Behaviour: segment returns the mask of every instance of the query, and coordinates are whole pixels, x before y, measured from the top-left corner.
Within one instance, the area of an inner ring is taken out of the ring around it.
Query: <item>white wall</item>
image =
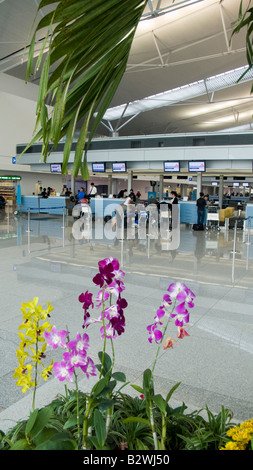
[[[36,182],[40,181],[42,187],[50,187],[56,190],[56,192],[61,192],[63,185],[67,183],[67,177],[61,174],[39,173],[19,171],[15,172],[7,171],[2,171],[0,168],[0,175],[13,175],[13,174],[21,176],[21,181],[17,183],[21,185],[21,195],[31,195],[35,192]]]
[[[38,86],[30,84],[26,84],[23,81],[7,75],[0,73],[0,170],[3,165],[9,165],[10,169],[12,169],[12,164],[11,157],[16,155],[16,145],[22,143],[29,142],[32,137],[36,120],[36,103]]]
[[[18,159],[16,164],[12,164],[12,157],[16,155],[16,145],[29,142],[32,138],[36,119],[36,109],[38,86],[23,81],[0,72],[0,175],[17,175],[21,176],[21,193],[24,195],[32,195],[35,190],[36,181],[40,180],[43,187],[53,187],[57,193],[61,191],[63,184],[66,184],[66,176],[47,173],[32,172],[29,165],[20,165]]]

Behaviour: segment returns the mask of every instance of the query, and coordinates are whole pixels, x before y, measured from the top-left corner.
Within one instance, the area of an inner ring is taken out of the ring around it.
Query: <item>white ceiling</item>
[[[232,24],[238,16],[240,0],[177,0],[151,0],[139,25],[131,51],[126,72],[111,104],[112,107],[138,100],[220,74],[246,65],[245,32],[231,38]],[[160,134],[168,133],[207,132],[224,130],[252,124],[253,106],[251,91],[252,82],[250,80],[215,92],[212,97],[210,93],[184,101],[180,101],[171,105],[167,103],[161,108],[141,113],[134,117],[121,119],[119,135]],[[24,79],[26,69],[25,56],[23,51],[37,8],[38,0],[0,0],[0,72]],[[102,134],[109,135],[108,122],[98,128]],[[110,122],[109,126],[117,131],[118,119]],[[39,18],[48,11],[44,9],[39,14]],[[30,80],[38,83],[38,78]]]

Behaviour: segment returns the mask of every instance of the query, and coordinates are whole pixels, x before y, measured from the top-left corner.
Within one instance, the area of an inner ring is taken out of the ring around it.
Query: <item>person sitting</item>
[[[78,202],[85,197],[85,192],[83,187],[81,187],[77,195],[77,198]]]

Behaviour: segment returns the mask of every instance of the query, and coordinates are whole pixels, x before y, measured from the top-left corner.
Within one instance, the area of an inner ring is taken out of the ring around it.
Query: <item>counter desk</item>
[[[192,224],[196,224],[197,222],[197,210],[196,201],[179,201],[180,211],[180,223]]]
[[[253,203],[248,203],[246,206],[246,227],[248,227],[252,228],[253,226]],[[249,219],[247,218],[251,217],[250,223],[249,224]]]
[[[28,212],[28,209],[30,209],[31,213],[46,213],[51,214],[60,215],[66,214],[66,208],[71,206],[71,204],[68,197],[60,196],[50,196],[47,198],[43,198],[39,196],[21,196],[21,209],[20,207],[21,212]]]
[[[65,215],[68,208],[73,206],[68,197],[60,196],[52,196],[47,198],[43,198],[39,196],[21,196],[21,212],[28,212],[28,208],[33,213],[45,213],[59,215],[63,215],[63,209]],[[114,208],[118,205],[123,203],[126,199],[110,198],[90,198],[90,206],[92,214],[99,218],[103,218],[108,215],[112,215]],[[179,201],[180,211],[180,223],[194,224],[197,223],[197,212],[196,201]]]
[[[124,203],[125,199],[116,198],[112,198],[92,197],[94,198],[90,198],[90,206],[92,214],[99,218],[103,218],[108,215],[110,215],[111,216],[114,211],[114,208],[118,205]]]

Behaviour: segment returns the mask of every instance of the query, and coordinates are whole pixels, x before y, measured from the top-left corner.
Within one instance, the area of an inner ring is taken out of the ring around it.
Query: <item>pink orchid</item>
[[[53,347],[53,349],[55,349],[60,346],[61,347],[66,347],[66,345],[65,341],[67,337],[68,333],[68,331],[62,330],[57,330],[55,326],[53,326],[50,332],[46,331],[45,331],[44,335],[48,345]]]
[[[158,329],[157,328],[158,323],[154,323],[154,324],[148,326],[147,329],[149,331],[150,337],[148,339],[151,344],[153,340],[157,343],[162,339],[162,332]]]
[[[67,364],[65,360],[60,361],[62,362],[55,362],[53,365],[53,369],[55,373],[56,379],[57,377],[59,381],[63,381],[66,379],[72,382],[73,378],[74,368],[72,367],[70,368],[68,362]]]

